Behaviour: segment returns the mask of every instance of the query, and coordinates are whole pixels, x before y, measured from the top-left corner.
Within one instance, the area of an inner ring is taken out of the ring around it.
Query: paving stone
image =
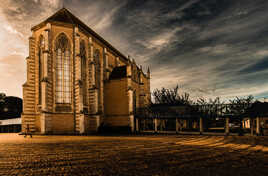
[[[243,136],[241,137],[203,136],[175,135],[121,136],[35,136],[32,138],[25,138],[16,134],[0,134],[0,175],[100,175],[104,176],[109,175],[156,175],[160,176],[169,175],[260,175],[268,175],[268,137],[261,137],[255,138]]]

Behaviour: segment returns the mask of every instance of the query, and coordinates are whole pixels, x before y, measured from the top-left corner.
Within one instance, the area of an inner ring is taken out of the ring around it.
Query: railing
[[[233,109],[238,108],[243,109],[245,107],[234,107],[239,105],[229,104],[216,104],[212,105],[203,105],[181,106],[163,106],[159,105],[142,108],[137,109],[135,113],[136,123],[136,131],[145,132],[156,132],[154,133],[167,132],[177,133],[184,132],[196,132],[200,133],[209,132],[219,132],[227,134],[231,132],[239,133],[240,134],[244,132],[250,132],[250,129],[243,129],[241,124],[244,118],[248,117],[250,120],[258,118],[257,116],[251,116],[253,111],[240,111],[240,114],[233,111]],[[255,131],[256,134],[260,133],[260,125],[255,126],[251,125],[252,128],[256,128]],[[255,111],[253,114],[257,114]],[[234,128],[234,124],[236,123]]]

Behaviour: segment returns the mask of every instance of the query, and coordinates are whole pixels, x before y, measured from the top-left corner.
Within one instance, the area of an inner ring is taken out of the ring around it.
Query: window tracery
[[[56,42],[56,68],[56,103],[66,103],[70,104],[71,102],[71,79],[70,70],[70,45],[68,40],[65,34],[60,34],[57,39]]]
[[[95,76],[96,84],[95,84],[97,88],[99,88],[100,70],[100,53],[99,49],[95,49],[93,56],[94,61],[95,65]]]
[[[39,104],[41,104],[42,100],[42,95],[41,82],[43,78],[44,72],[43,74],[44,70],[43,68],[44,64],[44,61],[43,52],[45,44],[45,41],[43,36],[41,34],[39,38],[38,51],[38,55],[39,71],[39,76],[38,74],[39,78]]]
[[[81,79],[83,83],[83,101],[85,105],[87,104],[86,99],[87,101],[86,96],[87,91],[86,78],[86,49],[85,42],[83,39],[80,43],[80,48],[81,64]]]

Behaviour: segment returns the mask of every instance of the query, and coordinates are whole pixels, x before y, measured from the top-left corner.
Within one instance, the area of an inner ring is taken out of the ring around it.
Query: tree
[[[4,102],[4,100],[6,96],[4,93],[0,93],[0,102]]]
[[[192,104],[192,100],[191,102],[189,93],[186,93],[186,92],[180,95],[179,92],[179,87],[178,85],[174,88],[162,88],[161,90],[159,89],[155,89],[152,94],[154,98],[156,104],[176,105],[188,105]]]
[[[211,98],[209,99],[208,100],[202,97],[202,98],[197,99],[196,103],[195,103],[199,108],[198,107],[198,111],[200,115],[200,116],[204,118],[204,127],[207,128],[213,124],[217,123],[215,122],[216,118],[220,116],[222,111],[224,107],[224,103],[225,102],[221,101],[220,97],[217,97],[214,99]]]
[[[17,97],[9,96],[2,99],[1,100],[3,101],[0,101],[0,119],[4,119],[20,117],[22,112],[22,99]]]
[[[229,112],[234,116],[234,119],[232,120],[237,120],[239,123],[240,128],[239,129],[239,135],[243,135],[242,122],[243,118],[246,116],[248,111],[254,102],[254,97],[251,95],[247,96],[249,97],[242,98],[236,97],[235,99],[229,100],[230,104],[231,104],[229,108]]]

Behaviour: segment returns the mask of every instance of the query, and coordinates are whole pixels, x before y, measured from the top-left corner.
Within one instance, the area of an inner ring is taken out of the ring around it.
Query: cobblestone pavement
[[[239,137],[231,136],[227,137],[221,136],[202,136],[180,135],[158,136],[72,136],[33,136],[33,138],[25,138],[16,134],[0,134],[0,175],[125,175],[163,175],[167,176],[172,175],[241,175],[245,176],[250,175],[268,175],[268,137]]]

